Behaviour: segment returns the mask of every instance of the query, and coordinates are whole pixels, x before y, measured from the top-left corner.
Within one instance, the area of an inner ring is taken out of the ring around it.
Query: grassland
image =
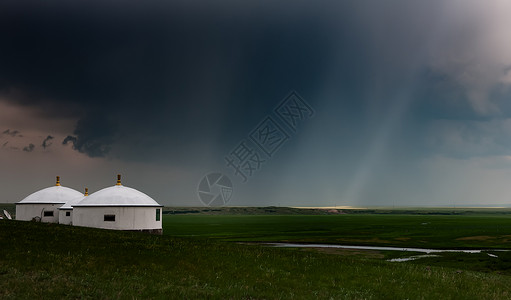
[[[511,248],[511,215],[488,214],[452,215],[362,214],[326,215],[229,215],[177,215],[165,217],[163,221],[166,234],[183,237],[204,237],[230,241],[254,241],[275,242],[284,241],[289,242],[392,246],[405,247],[425,247],[442,249],[449,248]]]
[[[497,258],[490,257],[485,253],[464,255],[447,253],[437,257],[402,263],[387,262],[387,258],[406,255],[402,253],[378,251],[295,249],[272,248],[257,244],[242,244],[235,242],[274,241],[308,242],[437,247],[511,248],[507,240],[511,232],[511,219],[508,215],[486,213],[450,216],[440,215],[367,214],[321,215],[165,215],[164,220],[164,235],[160,236],[49,224],[0,220],[0,299],[111,298],[133,298],[290,299],[493,299],[509,299],[511,295],[511,255],[500,251]]]

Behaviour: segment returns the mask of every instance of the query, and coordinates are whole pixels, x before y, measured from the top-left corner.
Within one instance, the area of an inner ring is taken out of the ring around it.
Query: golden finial
[[[61,186],[60,181],[60,176],[56,176],[56,186]]]
[[[119,173],[117,176],[117,181],[116,185],[120,186],[121,184],[122,186],[121,181],[121,176]]]
[[[88,189],[89,188],[85,188],[85,191],[84,196],[89,196]]]

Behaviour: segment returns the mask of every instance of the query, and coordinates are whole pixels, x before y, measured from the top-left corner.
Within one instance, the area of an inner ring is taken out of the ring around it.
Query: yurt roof
[[[90,195],[72,206],[74,207],[95,206],[103,206],[107,207],[112,206],[135,206],[158,207],[162,206],[149,196],[133,188],[122,186],[120,183],[120,177],[119,175],[117,185],[105,188]]]
[[[94,193],[77,203],[73,205],[73,207],[86,206],[161,206],[154,200],[150,197],[143,193],[135,189],[123,186],[114,186],[112,187],[108,187]]]
[[[86,187],[85,192],[85,194],[83,194],[79,197],[72,199],[64,204],[63,206],[59,207],[59,209],[68,210],[72,210],[73,208],[72,206],[83,200],[84,198],[88,197],[88,190]]]
[[[33,193],[17,203],[18,204],[64,204],[69,201],[83,196],[81,193],[73,189],[61,186],[60,183],[59,178],[57,178],[57,185],[43,189]]]

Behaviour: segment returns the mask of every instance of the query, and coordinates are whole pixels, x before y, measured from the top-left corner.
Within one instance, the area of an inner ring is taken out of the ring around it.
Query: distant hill
[[[267,207],[164,207],[163,214],[177,215],[186,214],[218,215],[321,215],[344,214],[346,211],[339,209],[310,209],[286,207],[278,207],[271,206]]]
[[[354,214],[400,214],[423,215],[454,215],[477,214],[511,214],[511,208],[484,208],[480,207],[468,208],[461,207],[457,208],[447,207],[433,208],[399,207],[351,208],[303,208],[267,206],[269,207],[164,207],[163,214],[172,215],[194,214],[203,215],[331,215]]]

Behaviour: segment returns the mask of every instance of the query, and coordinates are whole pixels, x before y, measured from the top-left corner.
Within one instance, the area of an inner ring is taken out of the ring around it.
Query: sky
[[[210,194],[221,194],[225,205],[246,206],[511,206],[511,2],[504,0],[471,0],[243,1],[157,1],[37,1],[1,1],[0,7],[0,202],[17,202],[36,190],[53,185],[58,174],[64,186],[93,192],[115,184],[117,174],[122,174],[124,185],[141,190],[165,206],[203,206],[205,201],[199,192],[211,186]],[[223,185],[199,186],[207,174],[222,174]]]

